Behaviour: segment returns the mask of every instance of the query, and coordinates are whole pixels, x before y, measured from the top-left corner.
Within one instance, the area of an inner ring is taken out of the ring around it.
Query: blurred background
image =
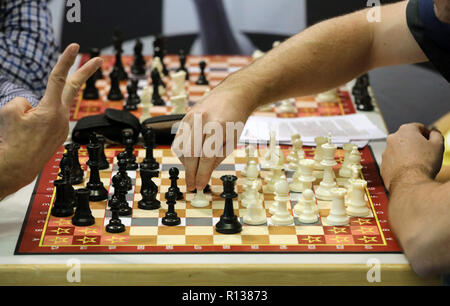
[[[144,44],[144,54],[153,54],[152,43],[155,35],[162,34],[167,38],[167,52],[174,54],[183,49],[189,54],[243,54],[250,55],[256,49],[267,51],[275,40],[283,40],[322,20],[337,16],[367,7],[368,0],[347,0],[343,1],[327,0],[216,0],[81,0],[81,23],[70,23],[66,21],[67,1],[50,0],[49,5],[52,13],[56,39],[62,50],[70,43],[75,42],[80,43],[82,52],[86,52],[93,47],[100,48],[103,54],[113,53],[112,42],[113,31],[117,28],[121,29],[125,41],[123,46],[125,54],[131,54],[136,38],[140,38]],[[376,69],[370,73],[371,83],[389,131],[394,132],[402,124],[408,122],[422,122],[429,125],[449,111],[450,87],[446,81],[436,73],[432,65],[427,63],[419,65],[409,65]],[[382,4],[398,2],[393,0],[381,0]]]

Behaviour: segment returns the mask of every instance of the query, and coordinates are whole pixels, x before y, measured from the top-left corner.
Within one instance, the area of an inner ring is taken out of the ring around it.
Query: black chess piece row
[[[369,92],[369,76],[367,73],[357,78],[354,86],[352,90],[352,93],[354,97],[355,101],[356,108],[361,111],[373,111],[374,107],[372,102],[372,98]]]

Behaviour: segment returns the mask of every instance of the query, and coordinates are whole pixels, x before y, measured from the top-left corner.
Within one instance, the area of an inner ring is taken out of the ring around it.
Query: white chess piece
[[[272,48],[274,48],[278,47],[281,43],[280,41],[274,41],[272,45]]]
[[[151,66],[151,71],[154,71],[152,70],[157,69],[162,79],[163,77],[163,66],[160,58],[159,57],[155,57],[152,59]]]
[[[337,101],[338,97],[338,93],[337,89],[333,89],[319,94],[316,97],[316,102],[333,102]]]
[[[258,59],[265,55],[265,53],[260,50],[255,50],[252,55],[252,57],[253,61]]]
[[[299,202],[294,208],[294,212],[298,215],[298,219],[301,223],[310,224],[316,223],[318,220],[318,216],[317,211],[315,208],[316,205],[313,191],[311,189],[307,189],[302,193],[302,197],[299,201]],[[298,208],[297,210],[297,206],[299,206]]]
[[[242,205],[247,208],[246,212],[243,217],[244,223],[252,225],[256,225],[265,224],[267,220],[266,212],[262,204],[263,200],[258,191],[257,182],[253,181],[247,188],[248,195],[241,201],[241,205]],[[253,168],[249,167],[249,173],[252,177],[256,177]],[[244,206],[244,200],[247,204]]]
[[[348,205],[350,202],[352,190],[352,182],[360,178],[359,171],[359,169],[355,166],[356,167],[352,167],[352,177],[349,179],[348,180],[346,184],[347,192],[347,193],[345,197],[345,206],[349,206]]]
[[[170,98],[170,102],[173,107],[170,113],[171,114],[185,114],[188,103],[188,99],[187,95],[180,95],[178,96],[173,96]]]
[[[272,130],[271,132],[270,130],[270,135],[269,146],[267,150],[261,163],[261,168],[266,169],[270,168],[272,166],[272,162],[273,152],[275,150],[276,144],[276,132]]]
[[[276,146],[272,154],[273,155],[271,159],[274,164],[271,166],[269,179],[268,177],[267,181],[266,188],[265,192],[270,193],[274,192],[274,187],[277,182],[281,179],[282,179],[286,178],[283,172],[284,166],[284,155],[280,147],[281,146]]]
[[[171,96],[187,95],[186,88],[185,89],[186,77],[186,72],[182,70],[175,73],[171,74],[172,84],[171,91]]]
[[[342,177],[346,178],[350,178],[352,174],[351,165],[354,164],[358,163],[361,159],[359,153],[359,159],[358,161],[356,160],[358,157],[354,156],[351,159],[351,154],[356,146],[357,145],[350,143],[348,143],[343,145],[344,155],[344,161],[343,161],[341,169],[339,171],[339,176]]]
[[[241,206],[246,207],[252,202],[259,199],[259,194],[258,192],[260,188],[261,184],[261,183],[258,178],[259,173],[256,162],[252,159],[249,163],[247,170],[247,175],[244,186],[245,186],[245,190],[241,195]],[[256,190],[256,194],[255,194],[253,190]],[[256,196],[257,198],[254,197]]]
[[[316,150],[315,148],[314,156],[314,160],[315,162],[314,167],[314,171],[313,173],[316,178],[322,178],[323,176],[323,171],[324,169],[321,163],[321,162],[323,158],[323,154],[322,145],[326,143],[327,143],[327,138],[322,136],[320,136],[315,138]]]
[[[282,100],[279,108],[280,112],[284,114],[285,113],[292,113],[296,114],[298,111],[296,107],[295,107],[290,99],[285,99],[287,100]]]
[[[246,172],[249,164],[252,160],[256,162],[257,162],[256,151],[255,146],[253,145],[249,145],[245,147],[245,151],[247,160],[246,166],[245,164],[244,169],[241,170],[241,174],[242,176],[246,176]]]
[[[273,111],[274,106],[273,103],[268,103],[270,104],[266,104],[261,106],[257,108],[257,111],[264,112],[269,112]]]
[[[305,154],[302,148],[303,146],[303,141],[299,138],[296,139],[292,140],[293,145],[290,153],[287,158],[288,165],[290,169],[295,170],[298,168],[298,163],[305,158]]]
[[[344,202],[344,197],[347,191],[345,188],[334,188],[330,191],[332,198],[332,205],[329,214],[326,219],[327,223],[334,226],[343,226],[349,224],[349,218],[346,213]]]
[[[199,208],[209,206],[210,201],[207,195],[204,194],[203,190],[197,190],[197,191],[194,197],[191,201],[191,206]]]
[[[290,185],[290,190],[294,192],[302,192],[305,190],[312,188],[312,184],[316,179],[312,174],[313,171],[314,161],[310,159],[304,159],[299,161],[299,165],[297,170],[294,175],[293,181]]]
[[[331,143],[331,135],[329,135],[327,143],[322,145],[323,154],[323,158],[321,164],[324,169],[323,179],[320,183],[316,191],[316,197],[321,200],[331,200],[332,197],[330,192],[332,188],[336,187],[336,181],[335,181],[333,168],[337,163],[334,158],[335,153],[337,148],[337,146]]]
[[[275,185],[275,202],[276,202],[274,215],[270,219],[272,224],[277,225],[289,225],[293,223],[294,219],[289,210],[287,206],[290,201],[289,192],[289,188],[288,184],[286,180],[279,180]]]
[[[141,100],[141,104],[142,106],[141,111],[142,113],[140,118],[141,120],[141,122],[151,117],[150,109],[152,105],[151,100],[152,92],[150,87],[148,86],[147,86],[143,88],[140,96]]]
[[[367,217],[370,213],[370,211],[366,204],[365,195],[365,190],[367,186],[367,181],[360,179],[355,179],[357,180],[352,180],[351,185],[352,190],[351,191],[351,196],[347,208],[347,213],[349,216],[360,217]]]

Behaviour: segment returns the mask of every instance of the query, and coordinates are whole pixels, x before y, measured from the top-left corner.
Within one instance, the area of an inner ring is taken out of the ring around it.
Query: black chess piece
[[[113,45],[116,53],[115,54],[115,63],[114,68],[117,68],[118,74],[118,79],[119,81],[123,81],[128,79],[128,76],[124,68],[122,60],[122,53],[123,51],[122,46],[123,40],[121,31],[115,31],[113,38]]]
[[[125,148],[123,152],[125,152],[125,157],[127,164],[127,170],[135,170],[138,168],[138,164],[136,162],[136,157],[134,154],[134,143],[133,134],[132,130],[126,129],[122,131],[122,135],[123,143],[125,146]]]
[[[185,71],[186,73],[186,80],[189,80],[190,77],[188,69],[186,67],[186,56],[183,49],[179,51],[179,56],[180,66],[177,70],[177,72],[180,71]]]
[[[135,59],[133,64],[131,67],[131,71],[134,75],[138,76],[145,75],[146,70],[145,69],[146,63],[142,53],[143,49],[143,45],[140,39],[137,39],[134,48],[134,55]]]
[[[166,202],[168,206],[168,210],[165,215],[162,219],[162,224],[168,226],[175,226],[181,224],[181,220],[178,216],[176,212],[174,207],[176,203],[177,195],[176,191],[172,190],[169,190],[166,194]]]
[[[100,50],[97,48],[92,48],[90,51],[90,59],[101,56],[100,55]],[[103,79],[104,78],[101,66],[93,75],[95,80]]]
[[[74,211],[74,191],[71,185],[69,180],[65,179],[55,180],[54,185],[56,189],[55,199],[51,211],[51,215],[57,217],[67,217],[73,215]]]
[[[89,203],[90,191],[91,190],[84,188],[75,191],[76,204],[77,208],[75,211],[75,214],[72,218],[72,224],[76,226],[89,226],[95,224],[95,219],[92,214]]]
[[[127,166],[126,153],[124,152],[120,152],[117,157],[118,163],[118,171],[117,175],[118,175],[124,180],[127,182],[127,190],[131,190],[132,188],[132,181],[127,172]]]
[[[152,128],[148,127],[143,127],[142,132],[142,133],[144,140],[146,152],[146,156],[140,164],[140,169],[156,170],[159,169],[159,164],[154,157],[153,152],[154,146],[155,148],[156,137],[155,133]]]
[[[158,192],[158,187],[152,180],[153,177],[158,177],[159,173],[160,172],[147,169],[141,169],[140,172],[142,184],[141,185],[141,191],[142,199],[138,203],[138,207],[141,209],[148,210],[159,209],[161,205],[160,206],[160,201],[156,199]]]
[[[99,98],[99,92],[96,86],[96,77],[94,73],[92,76],[87,79],[85,89],[84,87],[83,94],[83,99],[88,100],[98,100]]]
[[[206,63],[205,61],[201,61],[199,64],[200,70],[200,75],[197,81],[196,82],[197,85],[209,85],[209,82],[206,77],[205,73]]]
[[[162,65],[163,69],[162,71],[165,76],[169,76],[169,72],[166,65],[165,66],[164,58],[166,54],[165,39],[162,35],[158,34],[158,36],[157,34],[153,43],[154,53],[154,57],[159,57],[161,60]]]
[[[94,135],[96,136],[97,140],[101,147],[99,163],[99,170],[102,170],[109,169],[109,163],[106,157],[104,149],[105,143],[105,137],[102,135],[98,134]]]
[[[179,177],[178,178],[179,173],[179,169],[175,167],[173,167],[169,169],[169,178],[171,182],[171,186],[169,187],[169,191],[171,190],[175,192],[177,195],[176,199],[178,200],[182,200],[183,198],[183,194],[180,190],[180,189],[177,185],[177,181]]]
[[[238,233],[242,231],[242,225],[239,221],[237,217],[234,213],[233,204],[233,198],[235,198],[239,195],[234,191],[235,183],[238,177],[231,175],[225,175],[220,178],[222,179],[224,190],[220,197],[225,198],[225,203],[224,212],[220,218],[220,221],[216,225],[216,231],[223,234],[233,234]]]
[[[125,231],[126,229],[125,225],[122,223],[119,217],[119,205],[117,204],[113,204],[110,209],[112,213],[111,220],[110,218],[109,222],[105,227],[105,231],[109,233],[120,233]]]
[[[124,99],[124,97],[121,91],[119,81],[119,74],[118,70],[115,66],[111,72],[109,76],[110,76],[111,87],[109,92],[107,96],[107,99],[111,101],[120,101]]]
[[[77,185],[82,183],[84,179],[84,172],[79,162],[79,158],[78,151],[80,149],[80,145],[76,143],[70,143],[65,145],[66,152],[70,160],[71,166],[71,168],[70,181],[72,185]]]
[[[374,109],[374,107],[372,103],[372,98],[369,93],[367,88],[363,90],[362,91],[359,95],[355,96],[355,103],[358,110],[363,111],[373,111]]]
[[[137,87],[130,83],[127,87],[127,91],[128,93],[126,101],[124,106],[124,110],[130,111],[135,110],[137,110],[137,105],[141,102],[140,98],[137,93]]]
[[[92,201],[102,201],[108,199],[108,192],[105,188],[100,178],[99,169],[99,162],[101,150],[101,146],[95,134],[91,134],[90,138],[90,142],[87,146],[88,153],[89,157],[87,164],[90,170],[90,176],[89,181],[86,186],[90,191],[89,200]]]
[[[118,210],[118,214],[121,216],[128,216],[132,214],[132,209],[129,205],[126,198],[128,192],[127,183],[126,181],[120,181],[118,184],[118,196],[117,194],[118,202],[117,200],[118,206],[117,204]]]
[[[161,78],[159,73],[157,69],[156,68],[152,70],[151,74],[152,84],[153,90],[151,103],[156,106],[162,106],[166,105],[165,101],[162,98],[159,93],[159,86],[161,82]]]
[[[64,175],[65,176],[66,175],[64,169],[67,168],[72,169],[73,167],[73,163],[71,153],[67,152],[64,152],[59,164],[60,171],[58,174],[58,175],[61,179],[65,179]],[[68,180],[70,181],[70,172]]]
[[[207,184],[203,190],[204,193],[208,193],[211,192],[211,188],[209,184]],[[197,193],[197,189],[193,189],[195,190],[189,191],[192,193]]]

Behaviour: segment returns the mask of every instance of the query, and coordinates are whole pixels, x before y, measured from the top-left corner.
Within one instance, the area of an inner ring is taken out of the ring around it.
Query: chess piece
[[[367,217],[370,213],[370,209],[367,207],[365,197],[365,190],[367,186],[367,181],[360,179],[355,179],[357,180],[352,180],[351,185],[351,197],[348,204],[347,209],[347,215],[355,217]]]
[[[266,193],[273,193],[274,191],[274,187],[276,183],[277,182],[285,177],[283,173],[284,165],[284,155],[280,147],[281,146],[276,146],[273,152],[271,160],[274,163],[271,167],[270,177],[266,180],[267,182],[265,190]]]
[[[107,96],[107,99],[111,101],[120,101],[124,99],[124,97],[122,93],[120,88],[118,67],[117,69],[115,66],[109,76],[110,78],[110,85],[111,87],[109,92]]]
[[[199,63],[200,71],[200,75],[196,82],[197,85],[209,85],[209,81],[207,79],[205,74],[206,62],[204,61],[200,61]]]
[[[273,164],[272,159],[274,149],[275,151],[276,143],[276,132],[272,130],[271,132],[270,130],[270,136],[269,147],[267,151],[265,153],[263,161],[261,163],[261,168],[263,169],[267,169],[271,168],[272,164]]]
[[[148,127],[143,127],[142,129],[142,133],[144,140],[146,152],[145,158],[143,160],[139,165],[140,169],[156,170],[159,169],[159,164],[156,160],[153,155],[153,150],[155,146],[155,133],[152,128]]]
[[[57,217],[67,217],[73,215],[74,211],[74,192],[73,188],[70,183],[70,177],[66,178],[68,179],[56,180],[53,182],[56,189],[55,199],[51,211],[51,215]]]
[[[178,216],[174,208],[175,204],[176,204],[177,194],[176,190],[172,190],[168,189],[170,190],[165,194],[166,200],[166,202],[168,206],[168,210],[165,215],[162,219],[162,224],[168,226],[175,226],[181,224],[181,220]]]
[[[280,107],[279,109],[281,113],[286,114],[284,113],[291,114],[296,114],[298,111],[296,107],[295,107],[290,99],[286,99],[281,101]]]
[[[323,179],[320,184],[316,191],[316,197],[321,200],[331,200],[332,196],[331,195],[331,189],[337,186],[335,181],[333,168],[337,163],[334,158],[335,153],[337,148],[337,146],[331,143],[331,134],[328,137],[328,142],[322,145],[323,154],[323,158],[321,162],[321,165],[324,169]]]
[[[183,198],[183,193],[182,193],[177,185],[177,182],[179,173],[179,169],[175,167],[173,167],[169,169],[169,178],[171,182],[169,189],[173,190],[177,195],[176,200],[182,200]]]
[[[372,103],[372,98],[366,87],[362,92],[361,95],[355,96],[355,102],[356,108],[360,111],[373,111],[374,109],[374,107]]]
[[[183,71],[187,74],[185,76],[185,80],[188,81],[190,77],[188,69],[186,67],[186,56],[183,49],[179,51],[179,56],[180,66],[177,70],[177,72],[179,71]]]
[[[95,80],[104,79],[102,69],[100,66],[95,73],[93,75]],[[90,59],[101,56],[100,55],[100,50],[97,48],[93,48],[91,49],[90,50]]]
[[[254,61],[260,58],[266,54],[260,50],[255,50],[252,55],[252,57],[253,61]]]
[[[299,222],[306,224],[313,224],[317,222],[319,218],[317,212],[315,208],[315,200],[313,191],[310,189],[306,189],[302,194],[302,196],[298,204],[294,207],[294,211],[298,216]]]
[[[302,192],[305,190],[312,188],[312,183],[317,179],[312,175],[314,165],[314,161],[310,159],[304,159],[299,161],[299,165],[297,170],[294,175],[293,181],[290,185],[290,191],[297,192]]]
[[[241,170],[241,174],[242,176],[246,176],[247,169],[251,162],[254,162],[256,165],[258,161],[257,154],[255,147],[252,145],[248,145],[245,149],[246,154],[247,162],[243,169]]]
[[[317,103],[318,102],[320,103],[323,102],[334,102],[338,100],[338,90],[336,89],[331,89],[331,90],[318,94],[315,99]]]
[[[243,218],[244,223],[252,225],[257,225],[266,224],[267,220],[266,212],[263,206],[256,186],[254,185],[249,187],[252,194],[249,198],[253,199],[247,203],[247,209],[245,214]]]
[[[327,143],[327,138],[325,137],[320,136],[315,138],[316,150],[315,148],[314,157],[314,162],[315,160],[313,175],[317,178],[322,178],[324,173],[323,171],[324,169],[321,163],[321,162],[323,158],[323,154],[322,145],[326,143]]]
[[[223,191],[220,196],[225,199],[224,212],[221,216],[219,222],[216,223],[215,227],[217,232],[224,234],[233,234],[238,233],[242,231],[242,226],[237,217],[234,213],[233,203],[233,199],[238,196],[234,190],[237,177],[232,175],[225,175],[221,177],[223,184]]]
[[[298,165],[300,161],[304,159],[305,155],[305,154],[302,148],[303,146],[303,142],[298,134],[294,134],[293,136],[298,135],[298,138],[292,138],[291,141],[293,146],[291,151],[287,158],[287,161],[290,169],[295,170],[298,168]]]
[[[127,92],[128,94],[125,102],[124,109],[125,110],[130,111],[137,110],[137,105],[142,102],[141,101],[139,96],[137,93],[137,88],[131,84],[127,85]]]
[[[151,103],[155,106],[163,106],[166,104],[164,100],[162,98],[159,91],[159,86],[161,82],[160,74],[159,73],[157,69],[153,69],[151,73],[152,85],[153,89]]]
[[[158,57],[162,60],[161,61],[163,68],[163,72],[165,76],[168,76],[169,73],[167,68],[164,62],[164,58],[166,53],[165,46],[165,39],[162,35],[158,34],[158,36],[157,34],[153,43],[154,53],[154,57]]]
[[[90,201],[102,201],[108,199],[108,192],[105,188],[102,181],[100,180],[99,167],[99,162],[101,150],[101,146],[96,137],[95,134],[91,134],[89,143],[87,147],[89,158],[87,164],[90,170],[90,175],[89,180],[86,186],[89,191],[90,191],[89,198]]]
[[[206,195],[204,194],[203,190],[198,190],[195,195],[193,199],[191,201],[191,206],[199,208],[201,208],[209,206],[210,201]]]
[[[134,54],[135,60],[132,66],[131,67],[131,71],[133,74],[138,76],[145,75],[146,69],[145,70],[146,63],[143,54],[142,55],[143,49],[143,45],[140,39],[137,39],[134,48]]]
[[[328,216],[326,220],[328,224],[335,226],[343,226],[349,224],[349,218],[346,213],[344,202],[344,197],[347,191],[345,188],[332,188],[331,191],[332,201],[332,205]]]
[[[122,131],[123,143],[125,146],[125,151],[124,149],[127,166],[127,170],[135,170],[138,168],[138,164],[136,162],[136,157],[134,154],[134,146],[133,131],[129,129],[125,129],[123,130]]]
[[[274,215],[270,219],[272,224],[277,225],[289,225],[294,222],[294,218],[289,211],[287,206],[290,201],[289,192],[289,188],[288,184],[286,180],[279,180],[275,185],[275,202],[276,202]]]
[[[89,200],[91,192],[89,189],[83,188],[75,191],[76,206],[77,208],[73,217],[72,218],[72,224],[75,226],[90,226],[95,224],[95,219],[92,214],[89,204]]]
[[[105,143],[105,138],[103,135],[97,134],[96,133],[96,137],[101,147],[100,153],[99,164],[99,170],[102,170],[109,169],[109,163],[106,157],[104,149]]]
[[[241,205],[244,207],[248,207],[250,203],[260,200],[259,191],[261,184],[258,178],[258,174],[259,176],[257,165],[255,161],[251,160],[248,166],[247,173],[246,181],[245,182],[245,186],[246,190],[242,194]]]
[[[156,199],[158,192],[158,187],[152,180],[153,177],[158,177],[159,173],[158,171],[154,171],[149,169],[144,169],[140,168],[141,182],[142,180],[141,190],[142,200],[138,201],[138,206],[140,209],[149,210],[159,209],[161,205],[160,206],[160,201]]]
[[[122,45],[123,41],[122,34],[119,29],[118,31],[115,31],[113,38],[113,45],[116,53],[115,54],[115,63],[114,68],[117,68],[117,72],[118,72],[117,76],[119,81],[123,81],[128,79],[128,76],[124,68],[122,60],[122,51],[123,53]]]
[[[186,72],[184,71],[179,71],[171,74],[172,84],[171,91],[171,95],[173,96],[177,96],[186,95],[187,97],[186,87],[185,89],[186,77]]]
[[[110,209],[112,213],[112,216],[108,223],[105,227],[106,232],[111,233],[120,233],[125,231],[126,230],[125,226],[121,221],[119,215],[120,203],[121,202],[117,201],[112,203],[111,202]],[[119,190],[127,188],[126,183],[125,181],[120,181],[115,186],[115,192],[119,193]]]
[[[178,96],[172,96],[170,99],[171,104],[173,107],[170,113],[171,114],[184,114],[186,113],[186,109],[188,105],[188,99],[187,95],[180,95]]]
[[[82,183],[84,179],[84,172],[79,162],[79,158],[78,151],[80,147],[80,145],[76,143],[70,143],[65,145],[65,148],[69,157],[70,160],[71,158],[71,168],[70,181],[72,185],[76,185]]]
[[[132,188],[132,181],[127,172],[127,164],[126,153],[124,152],[120,152],[117,156],[118,172],[117,174],[119,177],[127,182],[127,190],[131,190]]]
[[[350,155],[355,145],[351,143],[347,143],[343,145],[344,155],[344,160],[341,167],[339,171],[339,176],[342,177],[347,178],[351,177],[351,171],[352,173],[350,166],[352,164],[350,161]]]
[[[83,99],[86,100],[98,100],[99,98],[99,92],[95,84],[96,82],[96,77],[94,73],[92,76],[87,79],[85,89],[84,87],[83,94]]]

